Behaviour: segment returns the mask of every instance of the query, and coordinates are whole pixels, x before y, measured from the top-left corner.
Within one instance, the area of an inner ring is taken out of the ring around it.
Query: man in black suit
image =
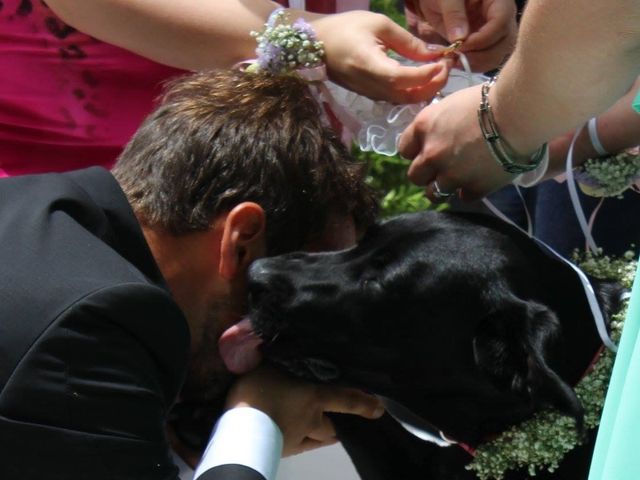
[[[221,358],[225,342],[237,341],[246,307],[245,270],[256,257],[304,248],[341,248],[354,243],[356,229],[372,220],[376,206],[359,169],[340,142],[320,122],[318,109],[305,84],[293,77],[270,78],[239,72],[220,72],[187,77],[171,87],[157,110],[149,116],[124,151],[112,173],[96,168],[60,174],[17,177],[0,181],[0,459],[1,479],[177,479],[177,470],[171,458],[166,423],[168,412],[177,397],[186,404],[205,405],[226,394],[236,374],[254,369],[260,358]],[[195,477],[202,479],[272,479],[281,451],[286,454],[333,442],[335,433],[323,412],[338,411],[372,417],[380,415],[378,402],[360,392],[302,384],[260,367],[234,383],[221,418]]]

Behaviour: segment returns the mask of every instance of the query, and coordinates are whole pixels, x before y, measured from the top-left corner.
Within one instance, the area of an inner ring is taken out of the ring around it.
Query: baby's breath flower
[[[577,250],[573,252],[572,260],[582,268],[587,273],[593,277],[603,280],[613,280],[619,282],[624,288],[631,289],[636,270],[637,262],[635,261],[636,255],[633,244],[621,257],[615,257],[603,255],[601,248],[596,255],[590,251],[581,252]]]
[[[324,53],[324,44],[316,39],[314,29],[301,17],[292,24],[282,23],[288,21],[288,14],[283,10],[277,10],[272,18],[273,22],[265,25],[265,29],[261,32],[251,32],[251,36],[255,38],[258,43],[256,51],[258,59],[257,65],[259,70],[265,71],[276,75],[288,73],[299,68],[311,68],[322,65]]]
[[[629,150],[615,155],[587,160],[583,165],[576,170],[575,177],[584,193],[592,196],[603,197],[621,197],[622,193],[636,182],[640,177],[640,156],[636,150]]]

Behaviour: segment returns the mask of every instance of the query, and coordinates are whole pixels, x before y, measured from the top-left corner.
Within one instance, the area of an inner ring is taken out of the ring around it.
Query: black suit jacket
[[[0,479],[176,479],[177,469],[171,460],[164,430],[166,416],[179,391],[187,365],[190,333],[184,316],[170,294],[127,201],[114,178],[104,169],[94,168],[70,173],[17,177],[0,180]],[[219,468],[206,478],[262,478],[254,471],[241,466],[251,477],[238,477]]]

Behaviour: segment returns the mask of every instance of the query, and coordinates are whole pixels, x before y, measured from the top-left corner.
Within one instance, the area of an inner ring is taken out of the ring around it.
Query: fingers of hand
[[[283,456],[287,456],[299,454],[305,452],[322,447],[328,446],[337,443],[338,439],[334,437],[334,438],[324,441],[320,441],[310,438],[306,438],[301,441],[293,451],[287,451],[283,452]]]
[[[486,50],[468,51],[464,52],[467,58],[467,60],[472,71],[477,72],[484,72],[500,68],[508,58],[512,48],[509,46],[500,46],[493,46]],[[464,68],[461,62],[455,66],[460,69]]]
[[[375,59],[368,57],[363,57],[363,64],[369,65],[369,71],[361,71],[359,85],[365,84],[362,80],[366,75],[368,80],[366,84],[368,91],[362,92],[373,99],[381,99],[398,104],[418,103],[422,101],[430,101],[446,83],[451,62],[443,60],[418,66],[402,66],[396,61],[384,55]],[[349,83],[354,84],[359,79],[352,78]],[[355,84],[351,87],[355,90]]]
[[[404,131],[401,135],[398,144],[399,153],[404,158],[412,160],[407,172],[408,179],[416,185],[420,185],[425,186],[431,183],[436,177],[437,170],[432,161],[427,148],[427,118],[430,107],[426,107]]]
[[[447,34],[447,38],[451,42],[467,37],[469,30],[468,21],[466,11],[465,0],[440,0],[440,8],[443,18]]]
[[[425,116],[426,109],[419,113],[412,123],[408,125],[401,135],[398,144],[398,150],[400,155],[405,159],[414,160],[419,155],[423,148],[424,138],[424,134],[422,125],[420,121],[421,117]]]
[[[449,201],[456,196],[456,189],[453,187],[448,187],[443,181],[442,183],[435,180],[424,190],[426,195],[432,202],[437,203],[441,203]]]
[[[418,155],[411,163],[407,172],[407,175],[410,181],[416,185],[423,186],[429,185],[435,179],[437,171],[435,167],[422,155]]]
[[[416,67],[400,67],[396,75],[393,79],[390,91],[391,99],[393,103],[401,104],[418,103],[422,101],[429,101],[443,88],[447,81],[449,69],[445,61],[432,63]]]
[[[336,432],[334,427],[330,419],[325,415],[321,413],[318,423],[317,427],[315,428],[307,434],[307,438],[320,442],[325,442],[334,440],[336,436]]]
[[[393,22],[389,23],[380,34],[379,40],[388,48],[409,59],[423,61],[435,60],[440,56],[438,52],[428,48],[424,41],[412,34],[408,31]]]
[[[384,408],[380,400],[374,396],[356,389],[325,386],[321,386],[319,393],[323,412],[330,412],[350,414],[372,419],[379,418],[384,412]]]
[[[485,72],[501,67],[513,51],[515,45],[516,35],[509,32],[503,32],[504,35],[496,38],[479,37],[474,33],[465,42],[460,51],[466,55],[468,61],[472,71],[477,72]],[[456,68],[462,69],[465,67],[458,59],[455,64]]]
[[[503,41],[507,38],[515,38],[517,31],[516,15],[517,11],[514,0],[494,0],[483,8],[475,10],[471,19],[471,32],[465,42],[463,51],[471,51],[489,49],[493,48]]]

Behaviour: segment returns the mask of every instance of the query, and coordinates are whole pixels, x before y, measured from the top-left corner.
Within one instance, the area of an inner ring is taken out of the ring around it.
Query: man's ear
[[[229,281],[245,270],[252,261],[265,255],[266,245],[265,246],[266,216],[264,210],[260,205],[252,202],[243,202],[232,209],[228,214],[224,222],[221,244],[219,272],[222,277]]]

